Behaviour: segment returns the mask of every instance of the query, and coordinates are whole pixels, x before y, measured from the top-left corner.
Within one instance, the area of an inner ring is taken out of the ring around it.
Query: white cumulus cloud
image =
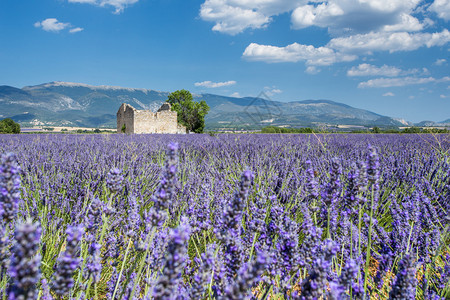
[[[365,63],[353,67],[347,71],[347,76],[353,77],[358,76],[376,76],[395,77],[403,75],[414,74],[422,72],[417,69],[403,70],[399,68],[392,66],[384,65],[380,67]],[[423,68],[422,71],[423,74],[427,74],[430,72],[425,68]]]
[[[66,29],[70,28],[69,31],[71,33],[75,33],[85,30],[81,27],[71,28],[72,26],[70,23],[66,23],[60,22],[55,18],[48,18],[40,22],[37,22],[33,25],[37,28],[41,28],[45,31],[52,32],[59,32]]]
[[[388,93],[385,93],[381,96],[387,97],[391,97],[395,96],[395,94],[391,92],[386,92]]]
[[[390,87],[400,87],[410,85],[416,85],[429,83],[434,82],[438,83],[442,82],[446,82],[450,81],[450,77],[445,77],[438,79],[431,77],[402,77],[400,78],[383,78],[373,79],[363,82],[358,85],[359,88],[374,88],[383,87],[381,88]]]
[[[316,74],[320,73],[320,69],[316,68],[318,67],[312,66],[308,66],[305,71],[307,73],[312,75],[316,75]]]
[[[272,21],[272,17],[281,13],[287,12],[292,10],[305,1],[303,0],[207,0],[201,5],[200,12],[200,17],[204,20],[214,22],[213,30],[228,34],[234,35],[243,32],[246,28],[256,29],[265,27]]]
[[[265,27],[272,21],[273,17],[286,12],[291,13],[292,27],[298,29],[313,26],[328,28],[332,32],[367,32],[389,26],[387,30],[401,30],[416,31],[423,27],[417,19],[411,15],[422,0],[327,0],[323,1],[293,0],[205,0],[200,9],[200,16],[203,20],[215,22],[213,30],[233,35],[242,32],[248,28],[256,29]]]
[[[399,23],[392,25],[386,25],[383,27],[383,31],[390,32],[394,32],[403,31],[407,32],[420,31],[424,29],[425,25],[426,24],[420,23],[418,19],[408,14],[404,13],[400,15],[400,17],[401,21]],[[427,22],[429,22],[428,20],[427,18]]]
[[[234,81],[218,82],[206,81],[202,81],[204,82],[196,82],[194,85],[198,87],[216,88],[221,87],[234,85],[238,82]]]
[[[445,29],[440,32],[431,33],[421,32],[414,33],[402,32],[372,32],[365,34],[359,34],[331,39],[327,45],[321,47],[317,47],[295,43],[282,47],[252,43],[248,45],[243,54],[244,58],[254,61],[262,61],[270,63],[293,62],[306,61],[307,65],[325,66],[340,62],[347,62],[355,60],[362,54],[371,54],[376,51],[387,51],[391,53],[401,51],[412,51],[424,47],[442,46],[450,42],[450,34],[449,30]]]
[[[68,2],[73,3],[77,3],[90,4],[102,7],[111,6],[115,8],[115,13],[118,14],[122,12],[128,6],[136,3],[140,0],[68,0]]]
[[[326,28],[332,35],[366,33],[372,31],[417,31],[423,29],[424,25],[416,18],[411,15],[421,0],[414,0],[406,1],[400,0],[396,1],[388,0],[329,0],[327,1],[311,1],[305,5],[299,6],[292,12],[291,19],[293,28],[299,29],[311,26]]]
[[[47,18],[41,22],[37,22],[33,25],[37,28],[41,28],[45,31],[54,32],[58,32],[67,28],[70,27],[70,23],[66,23],[60,22],[55,18]]]
[[[442,18],[446,20],[450,19],[450,0],[436,0],[430,5],[421,0],[204,0],[199,11],[200,18],[205,21],[213,22],[212,30],[227,34],[234,35],[241,33],[248,29],[260,29],[268,27],[277,15],[286,13],[291,15],[291,29],[298,30],[312,26],[326,28],[330,35],[330,40],[324,45],[307,45],[300,42],[282,45],[261,44],[253,42],[248,45],[243,53],[243,58],[253,61],[262,61],[270,63],[293,62],[305,61],[307,68],[306,73],[314,74],[319,70],[311,66],[327,66],[335,63],[353,61],[361,55],[370,55],[376,52],[385,51],[390,52],[413,51],[423,47],[429,47],[443,46],[450,42],[450,31],[429,18],[436,18],[435,12]],[[426,32],[435,25],[435,32]],[[101,1],[99,0],[69,0],[73,1]],[[394,76],[382,74],[380,76]]]
[[[429,8],[430,11],[435,12],[438,16],[438,17],[448,21],[449,19],[450,21],[450,1],[448,0],[435,0],[431,6]]]
[[[330,41],[327,46],[331,48],[344,52],[362,52],[383,51],[395,52],[400,51],[410,51],[418,49],[425,46],[429,48],[435,46],[442,46],[450,42],[450,34],[449,30],[445,29],[443,31],[432,33],[419,33],[397,32],[392,33],[384,32],[371,32],[367,34],[360,34],[344,37],[335,38]]]
[[[264,93],[270,97],[275,95],[276,94],[281,94],[283,91],[282,90],[275,87],[276,86],[271,87],[268,86],[264,87]]]
[[[69,30],[70,33],[75,33],[83,31],[85,29],[78,27],[74,28]]]
[[[317,48],[311,45],[304,45],[296,43],[291,44],[285,47],[281,47],[266,45],[261,45],[256,43],[252,43],[244,50],[243,57],[249,60],[256,61],[263,61],[272,63],[287,62],[294,62],[305,61],[309,65],[315,65],[324,66],[331,65],[338,62],[349,61],[355,60],[357,57],[353,55],[348,55],[335,52],[334,50],[326,47],[319,47]]]
[[[434,63],[434,65],[439,66],[445,65],[444,64],[448,61],[445,59],[437,59]]]

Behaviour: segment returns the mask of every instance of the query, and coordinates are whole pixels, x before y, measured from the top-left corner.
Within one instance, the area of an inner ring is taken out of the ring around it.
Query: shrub
[[[11,133],[16,134],[20,133],[20,125],[9,118],[7,118],[0,121],[0,133]]]

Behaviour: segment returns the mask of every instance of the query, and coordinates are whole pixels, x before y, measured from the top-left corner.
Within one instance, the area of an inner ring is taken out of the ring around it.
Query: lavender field
[[[2,217],[0,232],[1,296],[7,299],[450,299],[450,242],[450,135],[216,135],[30,135],[0,135],[0,213]]]

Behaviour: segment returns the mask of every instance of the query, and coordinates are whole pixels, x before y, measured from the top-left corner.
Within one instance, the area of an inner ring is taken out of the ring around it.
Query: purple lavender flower
[[[106,184],[108,188],[112,193],[116,193],[122,190],[122,185],[124,178],[122,174],[121,175],[121,170],[117,168],[112,168],[107,175],[106,180]]]
[[[233,278],[241,264],[243,253],[242,240],[240,236],[240,229],[242,226],[242,213],[247,201],[249,190],[253,176],[250,171],[244,171],[241,177],[240,188],[236,193],[233,199],[225,208],[222,217],[220,227],[216,229],[216,234],[219,240],[222,244],[224,248],[224,261],[228,278]]]
[[[67,235],[67,243],[65,252],[58,258],[56,268],[52,282],[52,289],[60,296],[66,295],[74,285],[73,276],[74,273],[79,266],[80,262],[80,244],[81,240],[84,233],[84,228],[81,226],[69,226],[66,231]]]
[[[413,256],[406,254],[400,261],[398,265],[398,269],[395,280],[393,284],[392,288],[389,294],[389,299],[415,299],[416,293],[416,289],[417,281],[415,277],[416,273],[416,269],[415,264],[413,260]]]
[[[354,213],[359,203],[359,195],[361,191],[360,188],[359,182],[358,182],[360,175],[359,173],[360,171],[356,165],[356,163],[352,163],[352,169],[349,173],[347,179],[348,177],[348,183],[345,194],[344,200],[342,204],[343,208],[349,213]]]
[[[88,249],[88,256],[86,265],[85,270],[87,277],[88,278],[92,278],[93,283],[96,283],[100,281],[101,269],[102,269],[100,253],[101,245],[99,244],[94,241],[90,245]]]
[[[45,300],[53,300],[53,296],[52,298],[50,291],[50,288],[46,279],[44,277],[41,281],[41,283],[42,295],[40,299]]]
[[[440,275],[438,279],[437,277],[436,283],[436,287],[438,290],[436,291],[443,290],[450,285],[450,255],[447,255],[446,258],[444,267],[439,267],[439,272],[438,272]]]
[[[330,262],[326,261],[321,258],[316,258],[313,263],[309,272],[309,276],[302,282],[301,293],[301,300],[313,300],[318,299],[323,296],[325,287],[327,282],[327,272],[331,265]]]
[[[10,251],[10,246],[11,242],[3,226],[0,226],[0,268],[6,270],[8,263],[9,265]]]
[[[292,276],[291,271],[296,271],[297,265],[299,260],[298,237],[298,227],[296,222],[289,218],[290,217],[285,216],[281,228],[276,246],[278,256],[277,259],[278,272],[279,272],[281,280],[282,288],[288,289],[292,288],[291,287],[288,282]]]
[[[237,230],[232,230],[227,237],[230,241],[227,245],[223,245],[224,249],[224,264],[226,276],[230,281],[234,277],[242,262],[244,254],[244,249],[242,244],[242,240],[238,234]]]
[[[318,183],[315,177],[315,174],[310,160],[308,160],[304,163],[306,163],[307,184],[306,186],[309,193],[308,198],[310,199],[308,200],[313,200],[318,199],[319,195],[318,188]]]
[[[365,162],[361,161],[359,162],[358,163],[358,173],[357,188],[359,192],[359,198],[358,196],[359,204],[363,205],[365,203],[366,199],[363,194],[367,191],[368,181],[367,165]]]
[[[112,265],[114,266],[118,263],[117,260],[120,255],[119,247],[120,245],[118,241],[116,236],[113,234],[111,234],[106,237],[106,245],[107,247],[104,256],[112,259]]]
[[[280,229],[281,219],[284,212],[283,208],[281,206],[277,200],[276,196],[270,196],[269,199],[272,204],[269,213],[269,220],[266,225],[263,244],[264,249],[267,251],[272,248],[274,241],[278,234]]]
[[[339,278],[339,283],[336,287],[335,293],[341,293],[344,291],[352,291],[352,298],[357,300],[361,299],[362,300],[367,299],[365,294],[362,280],[358,282],[358,272],[360,268],[361,263],[361,259],[351,259],[350,257],[347,261],[343,269]],[[346,298],[341,298],[337,297],[336,299],[348,299]]]
[[[379,161],[379,157],[377,151],[375,147],[369,146],[369,152],[367,162],[368,169],[367,170],[368,177],[368,181],[373,184],[377,183],[379,180],[379,170],[380,166]]]
[[[333,240],[328,239],[323,242],[322,249],[322,255],[314,260],[311,267],[309,271],[309,276],[302,282],[301,295],[301,299],[307,300],[311,300],[318,299],[323,296],[325,292],[325,288],[328,281],[328,277],[331,269],[331,262],[333,258],[336,254],[339,249],[338,245]]]
[[[378,259],[379,265],[374,281],[377,285],[380,289],[383,285],[383,279],[387,272],[390,268],[394,258],[394,256],[389,244],[388,245],[389,241],[384,241],[386,242],[382,242],[382,246],[380,251],[379,252],[380,254]]]
[[[193,204],[193,206],[189,211],[190,221],[190,225],[192,229],[192,233],[195,233],[208,230],[211,226],[210,213],[210,199],[207,193],[208,189],[206,186],[201,187],[203,190],[201,195],[197,201]]]
[[[325,189],[322,196],[323,201],[327,207],[334,205],[340,193],[340,189],[341,185],[340,176],[342,173],[342,168],[338,159],[337,158],[333,158],[331,163],[330,174],[330,180]]]
[[[114,290],[118,279],[118,274],[117,269],[114,265],[112,268],[112,274],[110,278],[107,283],[107,289],[106,298],[108,299],[112,299],[113,297]]]
[[[36,285],[39,281],[41,276],[40,271],[41,256],[38,252],[41,233],[40,225],[36,223],[32,224],[30,220],[26,222],[18,225],[15,232],[15,243],[13,247],[9,272],[12,282],[9,292],[9,298],[13,297],[15,299],[36,299],[38,294],[37,292]]]
[[[202,299],[206,292],[206,288],[210,281],[213,273],[214,268],[215,254],[214,256],[215,248],[215,244],[209,246],[206,250],[206,252],[201,254],[201,259],[195,258],[197,265],[199,266],[197,271],[192,278],[193,279],[189,291],[189,295],[191,299]]]
[[[149,249],[150,253],[147,262],[151,269],[157,270],[161,268],[163,261],[165,257],[166,251],[171,238],[169,228],[165,228],[157,232],[155,237],[151,243],[150,242]]]
[[[341,192],[341,184],[340,177],[342,173],[342,168],[340,162],[337,158],[333,158],[331,163],[330,176],[330,180],[323,190],[322,195],[322,199],[323,203],[320,216],[323,221],[325,228],[326,226],[328,231],[331,236],[336,230],[337,226],[337,213],[336,204]]]
[[[135,280],[137,280],[136,278],[136,274],[134,271],[130,276],[128,283],[125,287],[123,293],[123,297],[122,295],[121,299],[126,300],[138,300],[139,298],[139,293],[135,293],[133,297],[131,297],[131,296],[133,289]],[[140,289],[139,284],[136,284],[136,290],[139,291]]]
[[[244,263],[237,273],[237,277],[235,281],[228,285],[225,289],[225,294],[223,297],[219,297],[219,299],[224,299],[237,300],[250,298],[253,296],[251,288],[260,281],[261,276],[266,268],[267,263],[269,262],[267,255],[261,252],[256,255],[256,260],[251,263]]]
[[[124,228],[126,235],[130,237],[134,237],[136,236],[139,229],[140,223],[141,221],[139,213],[139,205],[136,200],[136,198],[133,194],[129,199],[128,204],[128,209],[126,223],[124,224]]]
[[[86,229],[87,231],[92,233],[96,233],[99,227],[101,226],[102,222],[102,214],[104,209],[104,205],[102,201],[98,198],[94,198],[89,206],[85,222]]]
[[[170,237],[171,239],[168,246],[164,263],[164,267],[160,275],[154,288],[153,295],[156,299],[172,299],[176,298],[179,285],[182,279],[181,277],[184,270],[187,253],[187,240],[189,239],[190,229],[186,219],[182,218],[180,226],[172,230]]]
[[[238,230],[241,224],[242,213],[247,201],[248,193],[253,175],[250,171],[244,171],[241,177],[240,186],[239,191],[235,195],[233,199],[225,208],[222,216],[221,225],[220,229],[216,230],[216,234],[220,240],[224,243],[228,242],[230,240],[229,237],[230,230]]]
[[[302,230],[304,234],[304,239],[300,246],[299,251],[299,263],[301,267],[304,267],[311,264],[314,257],[316,257],[320,249],[320,244],[322,233],[322,228],[314,226],[313,221],[312,221],[308,207],[304,206],[302,210],[304,215],[303,219]]]
[[[346,288],[350,288],[357,277],[359,268],[359,266],[356,260],[352,259],[348,259],[343,269],[339,278],[339,280],[340,284]]]
[[[7,222],[12,222],[16,217],[20,199],[21,182],[20,175],[20,167],[17,161],[16,155],[12,153],[8,153],[1,156],[0,167],[0,213],[3,219]]]
[[[177,174],[178,156],[178,143],[170,143],[168,146],[165,167],[162,177],[160,181],[160,184],[152,198],[152,202],[154,203],[154,207],[153,211],[149,211],[148,216],[154,219],[150,222],[157,224],[163,222],[164,217],[161,211],[167,210],[171,211],[175,197],[176,196],[175,191],[177,183],[176,172]]]

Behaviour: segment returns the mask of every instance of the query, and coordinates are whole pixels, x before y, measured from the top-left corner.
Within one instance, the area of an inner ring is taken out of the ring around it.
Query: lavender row
[[[383,299],[444,299],[449,296],[450,260],[448,245],[450,197],[449,138],[443,135],[390,136],[386,135],[229,135],[210,136],[134,135],[81,136],[68,135],[11,135],[0,138],[1,165],[0,170],[0,211],[2,222],[0,235],[1,293],[11,299],[101,299],[266,299],[274,297],[281,299],[367,299],[371,295]]]

